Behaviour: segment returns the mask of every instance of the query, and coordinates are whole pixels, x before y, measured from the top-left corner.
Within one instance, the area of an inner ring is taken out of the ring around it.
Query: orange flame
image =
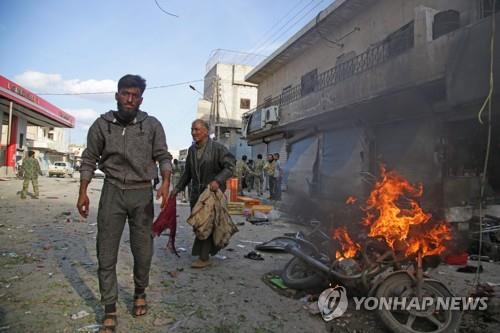
[[[354,204],[355,202],[356,204],[357,198],[353,196],[350,196],[346,199],[345,204],[350,205]]]
[[[342,248],[341,251],[336,251],[336,259],[350,258],[354,257],[360,248],[360,245],[353,241],[347,231],[346,227],[343,226],[333,230],[333,238],[338,240],[340,243]]]
[[[451,233],[449,227],[443,223],[430,226],[431,214],[424,211],[417,201],[423,194],[423,189],[422,185],[415,186],[394,171],[387,171],[382,165],[381,170],[381,179],[377,182],[368,199],[365,209],[366,215],[362,223],[370,227],[368,237],[382,237],[391,248],[395,250],[395,244],[399,249],[402,245],[406,256],[414,254],[420,250],[423,256],[441,253],[445,248],[442,241],[451,239]]]
[[[394,171],[388,171],[381,165],[381,177],[370,194],[363,209],[366,214],[361,223],[369,228],[368,237],[381,237],[395,251],[403,251],[406,256],[413,255],[420,251],[424,256],[441,254],[445,248],[444,242],[451,239],[451,230],[446,222],[430,223],[432,215],[424,211],[417,201],[423,194],[423,187],[420,183],[417,187]],[[342,250],[336,253],[337,259],[354,257],[361,246],[354,242],[349,235],[345,227],[341,227],[334,230],[332,236],[341,243]],[[349,197],[345,204],[353,204],[357,198]]]

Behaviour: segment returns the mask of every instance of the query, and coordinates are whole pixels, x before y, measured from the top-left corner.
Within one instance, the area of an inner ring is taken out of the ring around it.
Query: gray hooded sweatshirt
[[[124,126],[115,118],[113,111],[109,111],[98,118],[90,127],[87,138],[87,146],[82,155],[82,163],[80,169],[81,179],[91,180],[97,165],[105,174],[106,180],[122,189],[137,189],[151,186],[151,180],[157,176],[157,167],[155,162],[159,162],[160,171],[171,170],[172,157],[168,150],[164,131],[160,122],[155,118],[142,111],[138,111],[136,118],[129,124]]]

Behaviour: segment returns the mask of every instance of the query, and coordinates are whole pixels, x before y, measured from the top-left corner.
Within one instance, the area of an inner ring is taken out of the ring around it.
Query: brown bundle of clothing
[[[216,248],[221,249],[225,247],[229,244],[230,239],[238,230],[236,226],[233,222],[227,210],[227,202],[223,193],[219,190],[215,193],[208,188],[203,191],[194,207],[190,216],[186,222],[192,226],[196,236],[199,240],[204,240],[213,235],[213,243]]]

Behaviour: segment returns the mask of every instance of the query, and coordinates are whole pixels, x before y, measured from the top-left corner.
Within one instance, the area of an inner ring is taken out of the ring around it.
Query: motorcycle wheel
[[[394,311],[383,309],[377,311],[380,318],[385,325],[394,333],[439,333],[458,332],[461,315],[461,311],[436,309],[435,307],[431,307],[422,311],[412,310],[408,311],[400,310]],[[399,273],[391,276],[384,280],[377,289],[375,296],[379,299],[382,297],[414,297],[416,293],[414,282],[407,273]],[[424,280],[422,287],[424,297],[452,297],[453,295],[447,288],[437,281],[429,280]]]
[[[295,257],[288,262],[283,270],[282,275],[282,279],[285,284],[289,287],[295,289],[310,289],[315,288],[321,286],[325,283],[324,279],[313,269],[307,264],[300,259]]]

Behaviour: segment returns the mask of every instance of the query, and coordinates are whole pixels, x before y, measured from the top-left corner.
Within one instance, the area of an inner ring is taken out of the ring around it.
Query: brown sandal
[[[99,331],[99,333],[112,333],[116,331],[116,327],[118,323],[117,318],[117,314],[115,313],[106,313],[104,318],[102,327]],[[112,321],[112,324],[106,324],[106,321]]]
[[[138,317],[143,316],[147,314],[147,309],[148,309],[146,301],[146,294],[144,293],[142,294],[138,294],[134,295],[134,299],[133,314],[134,317]]]

